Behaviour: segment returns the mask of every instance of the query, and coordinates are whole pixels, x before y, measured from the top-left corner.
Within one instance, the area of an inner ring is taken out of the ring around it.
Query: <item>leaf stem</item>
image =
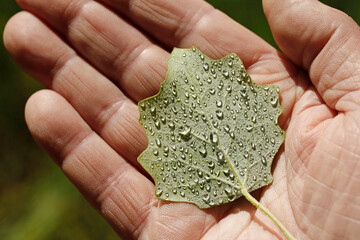
[[[279,227],[282,232],[286,235],[287,239],[292,240],[296,240],[296,239],[282,224],[267,208],[262,205],[253,197],[250,194],[246,189],[242,188],[242,193],[247,200],[253,204],[256,208],[261,210],[264,213]]]

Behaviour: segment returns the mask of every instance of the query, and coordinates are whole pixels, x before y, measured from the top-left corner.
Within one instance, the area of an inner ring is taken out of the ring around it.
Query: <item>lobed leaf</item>
[[[238,56],[231,54],[219,60],[214,60],[209,58],[194,47],[190,49],[174,49],[168,61],[168,71],[166,79],[157,95],[139,102],[140,122],[144,128],[148,137],[149,144],[146,150],[138,157],[138,161],[154,179],[156,186],[156,195],[160,198],[165,200],[194,203],[201,208],[205,208],[233,201],[242,195],[242,188],[250,192],[272,183],[271,165],[275,155],[284,140],[285,132],[277,125],[278,118],[282,111],[279,101],[279,87],[274,85],[267,85],[261,86],[254,83],[246,72],[243,64]]]

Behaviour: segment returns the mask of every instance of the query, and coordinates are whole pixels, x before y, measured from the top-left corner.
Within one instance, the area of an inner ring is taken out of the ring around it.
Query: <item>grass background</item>
[[[1,37],[0,52],[0,171],[0,239],[7,240],[14,240],[75,239],[79,240],[88,239],[116,239],[116,235],[108,225],[86,202],[60,171],[33,141],[26,127],[23,115],[23,111],[26,100],[32,93],[42,87],[20,70],[11,59],[4,48]],[[211,4],[225,12],[234,19],[253,31],[275,46],[272,36],[262,10],[261,1],[257,0],[208,0]],[[360,23],[360,1],[348,0],[328,0],[323,2],[344,11]],[[0,0],[0,30],[1,36],[7,20],[20,9],[13,0]]]

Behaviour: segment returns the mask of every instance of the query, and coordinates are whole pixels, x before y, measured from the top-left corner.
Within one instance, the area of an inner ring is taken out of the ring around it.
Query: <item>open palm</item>
[[[271,185],[255,193],[262,203],[299,239],[356,239],[360,233],[360,96],[360,29],[349,17],[314,0],[267,0],[262,2],[275,39],[284,53],[279,52],[257,36],[202,0],[131,0],[52,0],[17,0],[25,10],[19,13],[9,21],[4,34],[6,47],[18,63],[31,75],[50,89],[37,92],[29,99],[26,109],[26,120],[35,139],[55,160],[67,176],[119,234],[128,239],[280,239],[285,237],[268,218],[243,199],[207,210],[201,210],[191,204],[165,202],[154,197],[154,185],[135,160],[145,148],[148,140],[138,121],[137,102],[156,93],[166,74],[166,61],[172,48],[196,46],[211,58],[219,58],[234,51],[243,61],[254,81],[260,84],[277,84],[280,88],[281,104],[284,110],[278,122],[287,133],[285,146],[278,154],[273,173],[275,179]]]

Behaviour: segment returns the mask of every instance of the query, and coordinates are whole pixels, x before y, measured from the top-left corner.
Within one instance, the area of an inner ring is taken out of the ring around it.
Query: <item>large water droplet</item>
[[[225,127],[224,128],[225,132],[227,132],[227,134],[230,130],[230,126],[227,124],[223,126]]]
[[[222,107],[222,101],[221,100],[217,100],[216,105],[218,107]]]
[[[186,126],[180,127],[179,132],[180,136],[185,140],[186,140],[186,141],[190,139],[191,128],[189,126],[185,125]]]
[[[223,76],[227,78],[228,76],[229,78],[229,72],[226,70],[223,71]]]
[[[154,151],[153,149],[153,153],[156,157],[157,156],[159,155],[159,151],[155,149]]]

